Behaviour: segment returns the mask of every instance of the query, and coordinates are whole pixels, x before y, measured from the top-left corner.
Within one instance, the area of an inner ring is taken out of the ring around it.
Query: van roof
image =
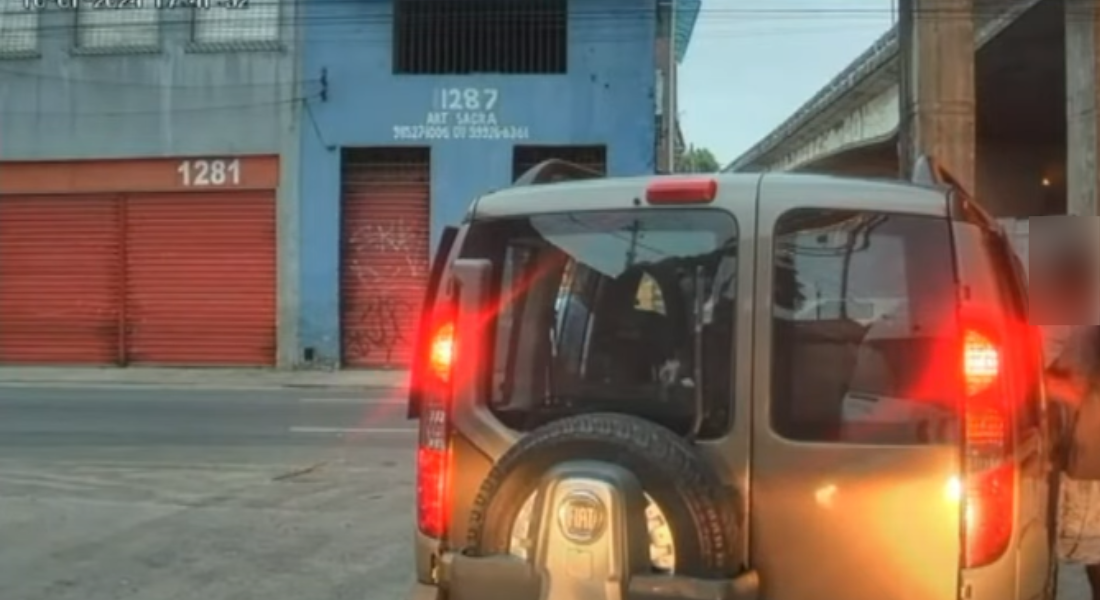
[[[709,205],[732,209],[734,202],[755,201],[755,190],[757,185],[768,194],[796,194],[813,200],[807,205],[817,203],[830,206],[843,206],[845,198],[864,197],[881,198],[882,205],[901,212],[946,217],[948,209],[943,190],[896,180],[861,179],[828,175],[780,172],[776,173],[725,173],[678,175],[658,175],[631,177],[585,179],[542,184],[513,186],[482,196],[471,207],[468,218],[477,220],[553,212],[620,210],[640,206],[648,184],[657,179],[712,177],[718,183],[718,198]],[[722,193],[731,189],[749,193]]]

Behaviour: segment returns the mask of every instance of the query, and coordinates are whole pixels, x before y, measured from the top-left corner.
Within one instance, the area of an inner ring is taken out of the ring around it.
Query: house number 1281
[[[180,183],[185,187],[213,187],[231,185],[239,185],[241,180],[241,169],[239,159],[224,160],[220,159],[208,160],[202,159],[185,160],[180,163],[177,169],[180,179]]]

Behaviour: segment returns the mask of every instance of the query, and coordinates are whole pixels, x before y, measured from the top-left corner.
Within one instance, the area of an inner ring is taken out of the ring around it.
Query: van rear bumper
[[[448,600],[482,600],[495,595],[512,600],[537,600],[544,589],[542,575],[528,563],[509,556],[475,557],[452,553],[445,556],[443,563]],[[636,575],[623,582],[622,600],[760,600],[760,585],[758,573],[750,570],[733,579],[723,580],[702,580],[679,576],[661,575]],[[435,600],[435,596],[423,596],[413,600]]]
[[[437,600],[439,594],[439,590],[436,586],[423,584],[418,582],[414,583],[410,591],[406,596],[406,600]]]

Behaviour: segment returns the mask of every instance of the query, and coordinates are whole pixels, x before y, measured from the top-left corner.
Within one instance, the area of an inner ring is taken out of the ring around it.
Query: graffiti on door
[[[358,320],[348,332],[350,336],[348,342],[349,348],[354,354],[366,358],[375,359],[380,358],[387,364],[393,363],[395,351],[404,344],[411,343],[411,336],[407,321],[415,309],[411,302],[399,296],[379,294],[366,300],[358,311]]]
[[[402,218],[371,221],[352,231],[347,239],[346,251],[352,280],[345,283],[355,288],[345,316],[345,353],[355,357],[353,361],[374,364],[395,365],[412,342],[419,299],[427,272],[427,235]]]

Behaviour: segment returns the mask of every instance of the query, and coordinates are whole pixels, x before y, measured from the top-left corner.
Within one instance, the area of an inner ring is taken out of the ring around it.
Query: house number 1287
[[[454,111],[493,111],[496,107],[499,94],[498,90],[494,88],[443,88],[437,91],[441,110]]]
[[[208,160],[202,159],[185,160],[180,163],[177,169],[180,179],[180,183],[185,187],[211,187],[231,185],[239,185],[241,180],[241,169],[239,159],[224,160],[220,159]]]

